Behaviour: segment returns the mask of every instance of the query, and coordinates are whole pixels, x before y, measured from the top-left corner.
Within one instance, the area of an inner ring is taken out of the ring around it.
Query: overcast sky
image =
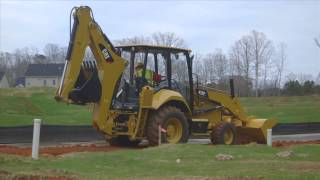
[[[120,39],[140,35],[149,35],[155,32],[173,32],[186,40],[188,47],[195,52],[202,53],[212,52],[217,48],[222,48],[226,54],[234,42],[254,29],[265,33],[270,40],[276,45],[281,42],[286,43],[288,47],[287,52],[288,56],[286,74],[290,72],[297,73],[309,73],[315,75],[320,72],[320,48],[316,47],[314,37],[320,38],[320,1],[223,1],[118,1],[14,1],[0,0],[0,51],[13,51],[17,48],[32,46],[38,48],[41,52],[46,43],[53,43],[67,47],[69,38],[69,13],[73,6],[87,5],[92,8],[96,20],[111,40]]]

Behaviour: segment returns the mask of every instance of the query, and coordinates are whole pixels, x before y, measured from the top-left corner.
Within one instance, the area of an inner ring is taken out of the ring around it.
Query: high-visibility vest
[[[154,72],[151,70],[146,69],[145,72],[145,78],[148,82],[151,86],[152,85],[154,84],[153,77]],[[143,69],[141,69],[136,72],[136,77],[142,77],[143,73]]]

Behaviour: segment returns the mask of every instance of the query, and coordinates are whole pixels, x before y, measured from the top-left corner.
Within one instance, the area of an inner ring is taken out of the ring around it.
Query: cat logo
[[[107,63],[112,63],[113,61],[112,57],[108,51],[105,47],[104,45],[100,44],[99,43],[99,47],[102,53],[104,58]]]

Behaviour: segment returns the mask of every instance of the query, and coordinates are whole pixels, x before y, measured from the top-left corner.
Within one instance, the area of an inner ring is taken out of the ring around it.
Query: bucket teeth
[[[89,62],[85,61],[83,63],[85,69],[87,70],[88,68],[88,63]]]
[[[96,62],[94,61],[83,61],[82,65],[81,65],[84,70],[92,72],[96,70],[97,68]]]

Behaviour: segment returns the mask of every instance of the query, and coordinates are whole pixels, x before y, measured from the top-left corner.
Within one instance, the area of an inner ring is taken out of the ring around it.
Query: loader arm
[[[267,129],[272,129],[277,123],[278,122],[274,119],[258,119],[252,116],[248,116],[245,111],[243,107],[237,97],[233,97],[226,93],[222,91],[217,90],[206,87],[200,87],[207,90],[207,94],[209,99],[216,102],[220,104],[225,108],[234,116],[236,120],[240,120],[241,124],[238,128],[238,134],[248,135],[250,137],[262,143],[266,143],[267,133]]]
[[[249,118],[245,112],[245,111],[237,98],[237,97],[232,98],[229,94],[225,93],[225,92],[214,89],[207,88],[208,90],[208,98],[217,102],[226,108],[235,116],[240,120],[243,122],[247,122],[249,119]]]
[[[73,15],[74,21],[70,40],[64,69],[60,85],[56,93],[55,100],[67,103],[72,103],[77,104],[77,100],[69,95],[77,91],[75,85],[80,73],[81,67],[87,46],[88,48],[89,46],[95,58],[97,66],[98,83],[94,84],[93,89],[99,89],[99,91],[92,91],[95,93],[100,92],[98,100],[91,101],[94,105],[93,119],[100,129],[103,127],[106,114],[109,112],[117,82],[121,76],[127,63],[124,59],[119,56],[113,46],[94,19],[90,8],[86,6],[79,7],[75,7]]]

